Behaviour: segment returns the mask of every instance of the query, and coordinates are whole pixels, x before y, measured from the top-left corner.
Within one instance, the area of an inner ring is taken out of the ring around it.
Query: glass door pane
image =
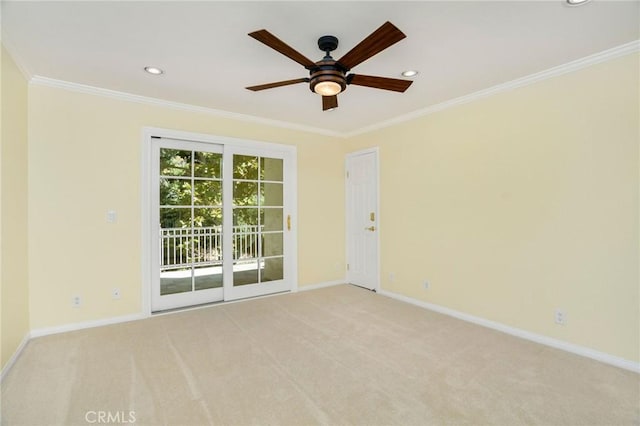
[[[160,231],[162,258],[160,276],[160,295],[190,292],[222,286],[222,154],[218,153],[160,148]]]
[[[223,199],[222,152],[212,152],[221,148],[217,146],[210,148],[205,145],[179,141],[162,141],[158,147],[157,162],[157,201],[159,270],[158,275],[159,288],[155,291],[154,310],[158,310],[209,302],[222,299],[223,273]]]
[[[284,251],[283,247],[284,213],[283,159],[266,157],[233,154],[233,232],[233,279],[231,284],[235,287],[284,279]]]

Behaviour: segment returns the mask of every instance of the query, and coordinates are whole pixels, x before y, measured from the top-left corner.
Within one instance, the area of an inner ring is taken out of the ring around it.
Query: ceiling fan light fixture
[[[320,95],[325,96],[333,96],[339,94],[342,90],[341,85],[336,82],[332,81],[322,81],[317,83],[314,87],[314,92]]]
[[[310,74],[310,90],[322,96],[334,96],[345,90],[346,86],[346,79],[343,72],[334,68],[335,61],[329,61],[331,62],[321,64],[320,69],[312,70]]]

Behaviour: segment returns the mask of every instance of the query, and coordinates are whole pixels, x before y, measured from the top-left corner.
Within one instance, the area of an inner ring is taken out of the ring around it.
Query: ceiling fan
[[[318,38],[318,47],[326,54],[324,58],[315,63],[264,29],[253,32],[248,35],[304,66],[310,73],[309,77],[288,80],[247,87],[246,89],[257,91],[306,82],[309,83],[310,90],[322,96],[323,111],[335,109],[338,105],[337,95],[346,89],[346,85],[356,85],[399,92],[403,92],[411,85],[413,81],[398,79],[347,73],[354,67],[406,37],[396,26],[389,22],[385,23],[348,52],[336,61],[331,57],[330,52],[336,49],[338,45],[338,40],[335,36],[327,35]]]

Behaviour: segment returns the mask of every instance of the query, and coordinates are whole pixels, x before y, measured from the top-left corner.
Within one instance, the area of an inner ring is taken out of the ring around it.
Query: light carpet
[[[76,425],[99,424],[100,417],[112,423],[144,425],[566,425],[640,425],[640,375],[471,324],[400,302],[353,286],[340,286],[221,305],[132,322],[32,339],[2,384],[2,425]]]

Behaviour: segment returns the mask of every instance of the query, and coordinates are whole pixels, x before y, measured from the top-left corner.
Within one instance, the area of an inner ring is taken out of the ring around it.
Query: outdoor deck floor
[[[223,286],[223,275],[220,267],[211,267],[213,268],[202,268],[197,271],[208,272],[201,275],[196,275],[195,286],[195,291],[213,288],[219,288]],[[161,294],[166,295],[192,291],[191,276],[170,276],[171,272],[168,277],[161,276]],[[257,268],[234,271],[233,278],[234,286],[240,286],[250,284],[258,283],[258,272]],[[261,272],[264,272],[264,268],[261,268]],[[211,271],[203,271],[208,269]]]

